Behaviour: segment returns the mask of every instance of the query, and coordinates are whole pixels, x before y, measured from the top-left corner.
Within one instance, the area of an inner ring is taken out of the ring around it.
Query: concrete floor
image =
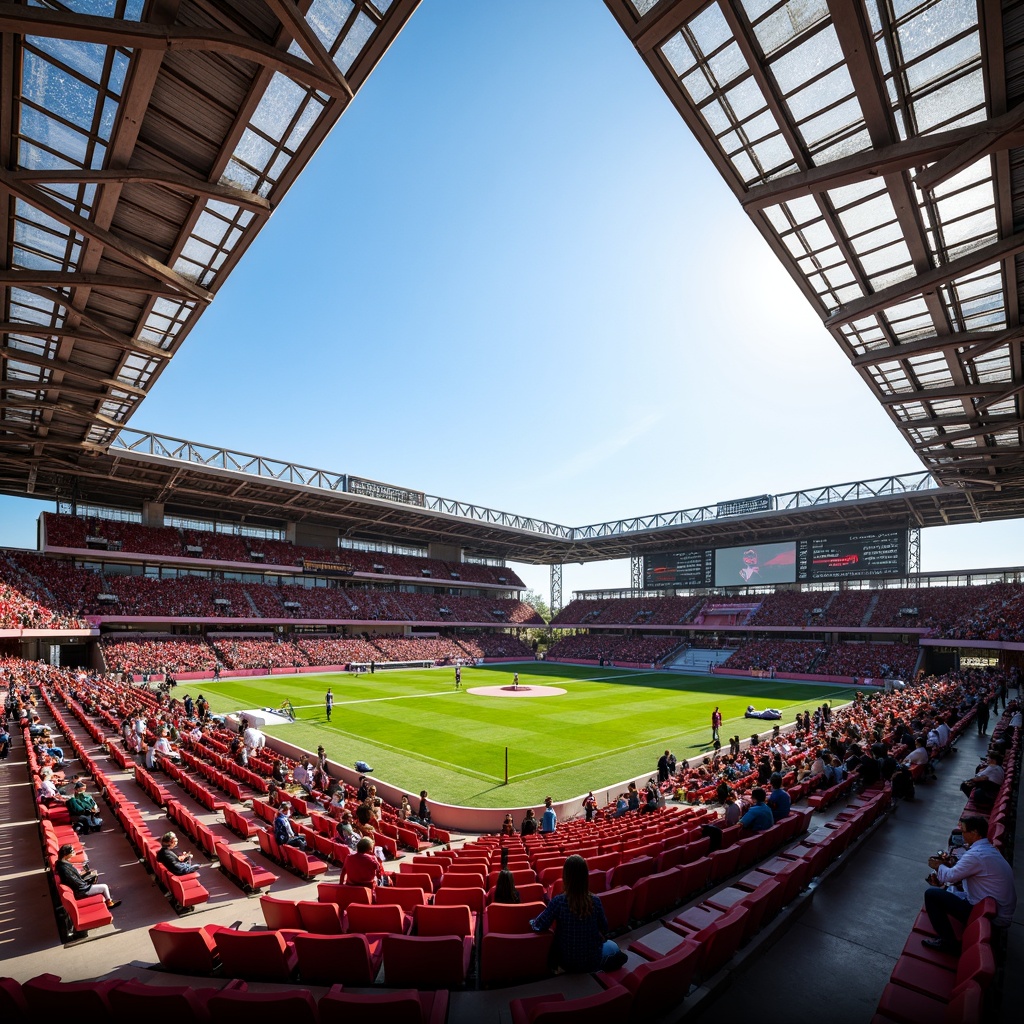
[[[916,802],[903,802],[854,845],[753,950],[749,950],[715,980],[713,989],[695,989],[670,1018],[723,1023],[749,1021],[759,1024],[862,1024],[869,1021],[922,903],[927,857],[946,843],[965,801],[958,787],[980,759],[988,741],[968,732],[959,742],[959,754],[940,763],[938,781],[918,786]],[[114,911],[115,924],[95,931],[85,940],[62,946],[39,850],[39,833],[20,738],[0,772],[0,973],[22,981],[47,971],[69,980],[136,976],[153,984],[180,985],[183,978],[151,969],[155,956],[147,931],[154,922],[179,920],[166,898],[152,882],[105,805],[106,828],[86,840],[90,858],[123,906]],[[449,1024],[512,1020],[507,1006],[511,998],[557,991],[572,999],[602,990],[592,977],[559,976],[537,984],[506,990],[453,992],[450,1005]],[[246,898],[196,850],[197,862],[207,864],[201,878],[211,893],[211,901],[181,920],[190,926],[206,923],[264,927],[258,899]],[[1017,1023],[1024,998],[1024,912],[1019,908],[1011,930],[1005,993],[998,1020]],[[110,763],[110,776],[128,796],[138,801],[157,836],[171,825],[128,776]],[[656,921],[618,939],[622,947],[639,938],[656,948],[671,948],[681,940]],[[289,899],[315,898],[316,883],[308,883],[268,863],[279,879],[272,891]],[[186,797],[183,802],[223,838],[262,862],[254,841],[243,842]],[[841,804],[814,818],[817,826],[844,810]],[[196,987],[220,987],[225,981],[196,978]],[[1021,879],[1023,857],[1017,859],[1018,892],[1024,891]],[[178,829],[182,849],[195,849]],[[630,953],[630,968],[642,961]],[[311,986],[314,997],[326,990]],[[251,984],[251,989],[275,988]]]

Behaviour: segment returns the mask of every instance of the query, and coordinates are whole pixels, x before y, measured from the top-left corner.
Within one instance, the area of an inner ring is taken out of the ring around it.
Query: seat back
[[[642,856],[621,863],[611,870],[608,880],[607,888],[613,888],[623,885],[632,886],[642,878],[656,872],[656,858],[649,856]]]
[[[306,934],[295,935],[294,941],[302,984],[372,986],[380,967],[380,956],[373,960],[369,943],[363,934]]]
[[[440,888],[434,895],[434,906],[447,905],[466,905],[475,913],[483,913],[485,904],[485,891],[479,887],[466,888],[456,887]]]
[[[257,932],[233,931],[229,929],[216,933],[216,948],[221,960],[224,975],[228,977],[256,980],[286,982],[290,980],[293,965],[289,961],[285,939],[277,931]]]
[[[350,1024],[354,1020],[370,1021],[374,1024],[427,1024],[431,1021],[445,1021],[449,996],[446,990],[440,990],[435,993],[406,990],[371,994],[343,991],[339,984],[319,1000],[320,1024]]]
[[[335,883],[320,882],[317,887],[317,897],[319,902],[330,902],[335,904],[343,912],[351,903],[358,903],[368,905],[372,903],[372,891],[368,887]]]
[[[704,943],[700,965],[700,978],[706,981],[728,962],[741,945],[745,933],[746,921],[750,913],[749,908],[739,904],[699,932],[694,938]]]
[[[335,904],[331,903],[307,900],[297,902],[297,910],[301,922],[301,926],[305,931],[321,935],[339,935],[343,933],[342,913]]]
[[[303,925],[296,902],[289,900],[279,899],[269,894],[265,894],[260,897],[260,903],[267,927],[271,930],[288,929],[303,929]]]
[[[598,994],[572,1000],[542,1001],[542,996],[528,1011],[529,1024],[620,1024],[629,1017],[634,994],[622,985],[615,985]],[[513,1020],[517,1019],[513,1010]]]
[[[545,904],[539,901],[531,903],[509,904],[489,904],[484,911],[484,933],[517,934],[526,934],[532,932],[529,922],[540,914],[545,908]]]
[[[449,887],[485,889],[485,875],[483,871],[475,873],[463,872],[455,872],[451,868],[444,873],[438,884],[438,889]]]
[[[124,981],[109,992],[109,999],[114,1020],[144,1020],[149,1024],[180,1024],[184,1021],[206,1020],[205,1003],[217,990],[203,990],[201,994],[190,986],[176,987],[161,985],[151,985],[131,979]]]
[[[479,976],[481,984],[487,986],[509,985],[545,978],[550,974],[549,957],[555,933],[548,931],[537,934],[484,934],[481,943]]]
[[[284,1020],[290,1024],[317,1024],[319,1019],[315,1000],[309,992],[301,989],[290,989],[280,993],[269,991],[252,992],[229,988],[211,995],[207,1003],[212,1020],[242,1019],[248,1024],[280,1024]]]
[[[624,983],[634,993],[632,1020],[643,1021],[660,1017],[670,1009],[676,1007],[685,996],[696,973],[702,951],[700,943],[687,939],[669,954],[654,961],[642,964],[624,979]]]
[[[633,898],[633,890],[625,885],[596,894],[600,897],[610,933],[619,931],[628,927]]]
[[[391,886],[379,887],[375,890],[375,900],[378,905],[394,904],[399,906],[408,913],[412,913],[417,906],[424,905],[427,901],[424,891],[419,888],[403,888]]]
[[[399,871],[391,875],[391,886],[403,888],[419,888],[427,892],[434,892],[434,880],[429,873],[423,872],[403,871]]]
[[[161,922],[150,928],[149,934],[161,966],[173,971],[189,974],[210,974],[218,964],[214,940],[203,927],[181,928],[166,922]]]
[[[383,937],[383,957],[385,976],[388,985],[411,986],[418,988],[456,988],[464,985],[468,966],[470,940],[455,936],[411,936],[390,934]]]
[[[22,993],[28,1005],[30,1018],[37,1019],[41,1016],[51,1019],[74,1016],[80,1018],[100,1020],[111,1015],[109,994],[120,982],[116,981],[67,983],[61,981],[59,977],[49,974],[42,974],[22,984]]]
[[[346,932],[377,933],[388,933],[403,934],[405,930],[405,917],[402,907],[396,904],[365,905],[353,903],[346,909],[345,926]]]
[[[416,908],[415,917],[417,936],[473,936],[473,920],[471,910],[466,906],[432,906],[424,905]]]

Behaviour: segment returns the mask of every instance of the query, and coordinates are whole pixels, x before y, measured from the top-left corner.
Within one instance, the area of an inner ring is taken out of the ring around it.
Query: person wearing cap
[[[86,791],[87,787],[85,781],[79,780],[74,785],[73,795],[64,803],[73,825],[80,824],[80,829],[76,827],[76,831],[99,831],[103,824],[103,820],[99,813],[99,809],[95,801]]]
[[[112,899],[109,887],[105,884],[95,883],[95,873],[84,874],[70,861],[74,853],[74,847],[70,844],[63,844],[58,851],[58,859],[55,870],[59,882],[69,887],[77,901],[93,895],[102,895],[106,902],[107,907],[111,909],[121,905],[121,901]]]
[[[190,851],[180,855],[174,852],[178,842],[177,835],[173,831],[169,831],[161,837],[161,847],[156,856],[157,861],[161,864],[171,873],[175,875],[183,875],[199,871],[199,867],[193,864],[193,855]]]

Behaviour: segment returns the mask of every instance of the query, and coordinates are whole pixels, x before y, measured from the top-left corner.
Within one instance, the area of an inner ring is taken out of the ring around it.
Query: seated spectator
[[[783,776],[776,772],[771,775],[770,780],[772,790],[766,801],[767,805],[772,812],[773,820],[777,822],[789,814],[791,806],[791,799],[789,794],[783,787]]]
[[[175,875],[184,875],[200,870],[193,863],[193,855],[190,851],[180,856],[174,852],[178,842],[177,836],[172,830],[161,836],[161,847],[156,856],[157,861],[161,864],[171,873]]]
[[[388,876],[384,873],[379,860],[373,853],[373,840],[365,835],[358,840],[355,852],[349,855],[344,861],[341,879],[344,884],[363,886],[373,889],[379,884],[389,885]]]
[[[612,971],[624,965],[628,957],[614,942],[605,938],[608,928],[601,900],[589,892],[589,874],[586,860],[577,854],[566,859],[563,869],[564,891],[553,898],[547,907],[529,924],[535,932],[546,931],[553,922],[557,924],[553,949],[554,959],[563,970],[570,973],[587,973],[599,970]]]
[[[1017,901],[1012,867],[988,839],[988,823],[982,816],[965,816],[958,822],[966,851],[953,863],[946,857],[931,857],[928,862],[933,874],[928,878],[931,886],[925,893],[925,908],[937,938],[924,940],[924,945],[957,955],[960,951],[960,942],[956,939],[951,920],[966,922],[974,905],[988,897],[993,897],[998,908],[993,926],[1006,928],[1011,924]]]
[[[497,879],[493,902],[505,904],[519,904],[520,896],[515,886],[513,873],[506,868],[500,871]]]
[[[744,829],[753,832],[765,831],[773,826],[774,820],[773,813],[766,804],[766,794],[764,788],[756,787],[751,794],[754,803],[741,818],[741,823]]]
[[[75,851],[71,844],[63,844],[58,851],[58,859],[55,869],[58,880],[69,887],[76,900],[95,895],[103,895],[108,909],[113,909],[121,905],[121,901],[112,899],[108,885],[96,883],[97,874],[92,871],[83,873],[70,861]]]
[[[289,845],[304,850],[307,844],[304,836],[296,835],[290,820],[292,807],[290,803],[284,802],[280,807],[274,822],[274,836],[279,845]]]
[[[103,819],[99,813],[99,809],[95,801],[86,791],[87,787],[84,781],[80,780],[75,783],[73,796],[68,799],[65,804],[72,822],[72,826],[76,832],[99,832],[103,824]]]
[[[538,825],[533,808],[528,808],[520,827],[520,836],[526,836],[536,834]]]
[[[984,765],[980,766],[975,775],[963,782],[960,787],[962,792],[969,797],[972,803],[979,809],[988,809],[992,806],[1005,778],[1005,772],[1002,766],[1002,755],[997,752],[990,752]]]

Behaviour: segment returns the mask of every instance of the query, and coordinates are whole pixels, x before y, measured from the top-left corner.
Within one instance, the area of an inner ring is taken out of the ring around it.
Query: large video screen
[[[801,581],[819,581],[857,579],[875,576],[893,576],[905,574],[907,565],[907,531],[903,529],[833,537],[811,538],[799,541],[797,557],[798,577]]]
[[[644,589],[663,589],[711,586],[713,581],[713,551],[709,549],[644,556]]]
[[[747,546],[716,549],[714,579],[715,586],[724,587],[750,586],[796,582],[796,542],[756,544]]]

